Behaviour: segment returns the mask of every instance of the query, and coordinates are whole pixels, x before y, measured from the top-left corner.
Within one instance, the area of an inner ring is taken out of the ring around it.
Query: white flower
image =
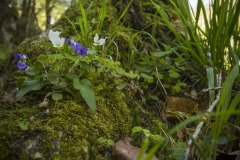
[[[49,32],[48,36],[52,43],[54,47],[58,47],[58,48],[62,46],[63,46],[65,40],[66,39],[62,38],[59,37],[60,33],[59,31],[55,31],[55,32],[51,30]]]
[[[105,39],[107,38],[103,38],[99,39],[99,37],[97,33],[96,32],[94,39],[94,43],[93,43],[95,46],[102,45],[105,43]]]

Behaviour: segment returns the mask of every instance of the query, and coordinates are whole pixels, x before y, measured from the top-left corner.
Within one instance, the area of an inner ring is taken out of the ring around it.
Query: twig
[[[145,112],[136,101],[134,101],[140,110],[144,113],[145,113]],[[133,98],[132,95],[131,97]]]
[[[218,102],[220,98],[220,93],[221,91],[219,90],[215,100],[209,107],[207,111],[209,112],[213,112],[212,111]],[[204,123],[205,122],[200,122],[197,126],[193,135],[193,137],[195,140],[198,136]],[[189,160],[188,159],[190,152],[190,147],[192,143],[192,139],[191,138],[188,142],[187,148],[185,154],[185,160]],[[218,87],[215,88],[221,88],[222,77],[222,73],[221,70],[218,78]]]
[[[213,87],[215,88],[211,88],[203,89],[203,92],[206,92],[210,90],[219,90],[223,87]]]
[[[156,72],[157,76],[156,76],[163,89],[166,96],[168,95],[162,83],[161,82],[161,81],[158,77],[158,70],[156,66]]]

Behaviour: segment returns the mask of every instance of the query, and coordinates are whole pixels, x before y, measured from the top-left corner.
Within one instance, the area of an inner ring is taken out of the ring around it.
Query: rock
[[[136,160],[139,154],[140,148],[137,147],[130,144],[130,143],[132,140],[132,139],[128,137],[125,137],[121,140],[120,140],[114,144],[114,145],[113,149],[112,154],[114,158],[114,159],[119,160]],[[153,160],[159,160],[154,156],[150,159]],[[144,159],[147,155],[147,153],[144,153],[143,156]]]

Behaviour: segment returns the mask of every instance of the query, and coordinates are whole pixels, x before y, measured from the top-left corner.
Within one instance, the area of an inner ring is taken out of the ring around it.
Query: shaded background
[[[61,15],[71,4],[76,2],[76,0],[0,0],[0,12],[1,10],[0,19],[0,61],[5,59],[9,53],[13,51],[24,39],[37,35],[42,32],[49,28],[51,24],[55,22]]]
[[[61,15],[71,4],[76,2],[78,0],[0,0],[0,12],[1,10],[0,19],[0,62],[7,58],[7,55],[15,50],[16,47],[27,38],[32,37],[50,28],[50,25],[59,19]],[[189,0],[189,3],[195,8],[198,0]],[[206,5],[211,0],[202,0]]]

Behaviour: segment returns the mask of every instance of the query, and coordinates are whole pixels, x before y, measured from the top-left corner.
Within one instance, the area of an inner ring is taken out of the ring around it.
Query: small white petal
[[[93,45],[98,46],[98,43],[93,43]]]
[[[51,30],[49,32],[48,36],[51,41],[55,38],[58,37],[59,37],[59,36],[61,32],[57,31],[54,32],[51,28]]]
[[[98,41],[99,43],[99,45],[103,45],[105,43],[105,39],[103,38],[102,38]]]
[[[54,47],[58,47],[58,48],[63,46],[63,45],[65,41],[65,40],[66,39],[62,38],[56,37],[58,38],[53,39],[52,43]]]
[[[97,33],[96,32],[94,39],[95,44],[99,39],[99,37]]]

